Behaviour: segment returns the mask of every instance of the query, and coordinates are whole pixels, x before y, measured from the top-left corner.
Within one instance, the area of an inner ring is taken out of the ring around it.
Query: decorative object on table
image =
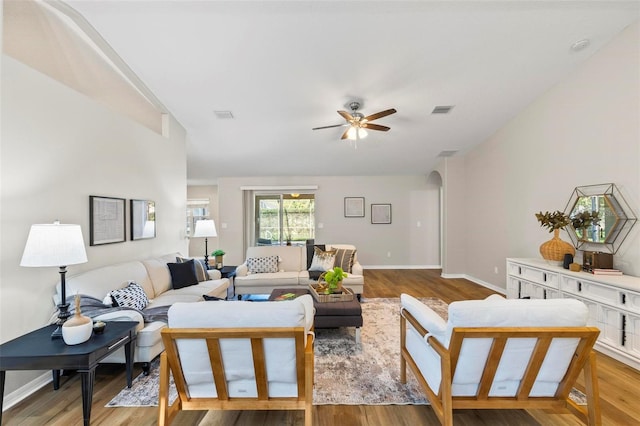
[[[391,224],[391,204],[371,204],[371,224]]]
[[[344,217],[365,217],[365,197],[344,197]]]
[[[569,270],[573,272],[578,272],[582,271],[582,267],[580,264],[576,263],[571,263],[569,266]]]
[[[156,224],[155,205],[154,201],[144,200],[130,200],[130,210],[131,240],[136,240],[154,238],[156,237]]]
[[[572,262],[573,264],[573,256],[571,253],[567,253],[564,255],[563,264],[563,268],[565,269],[569,269],[569,266]]]
[[[62,326],[62,334],[64,342],[68,345],[74,345],[86,342],[91,336],[93,328],[93,323],[91,319],[81,314],[80,299],[80,295],[75,295],[75,312],[74,316],[68,319]]]
[[[215,268],[220,270],[223,266],[223,256],[226,254],[224,250],[220,249],[216,249],[211,255],[215,258]]]
[[[576,249],[611,253],[615,254],[627,237],[638,219],[618,188],[612,183],[601,184],[576,187],[573,192],[564,210],[570,217],[578,219],[572,226],[567,228],[569,236]],[[580,223],[578,216],[584,214],[586,220],[588,214],[592,222]],[[598,222],[593,221],[597,214]]]
[[[319,293],[321,292],[325,294],[335,294],[343,292],[342,282],[344,278],[348,276],[341,267],[335,267],[321,274],[318,280],[318,287],[317,289]]]
[[[61,294],[61,299],[58,305],[59,311],[57,325],[58,325],[51,338],[62,338],[61,326],[70,317],[69,306],[66,300],[66,289],[65,278],[67,266],[87,262],[85,246],[80,225],[62,224],[57,221],[52,224],[35,224],[31,227],[20,265],[27,267],[59,267]]]
[[[560,265],[563,260],[565,254],[575,255],[575,249],[571,244],[559,238],[559,230],[570,224],[571,221],[568,215],[560,211],[556,211],[552,213],[548,212],[543,213],[541,212],[535,214],[536,218],[540,222],[540,226],[548,228],[550,232],[554,232],[554,237],[550,240],[542,244],[539,249],[542,256],[545,260],[559,263]]]
[[[309,284],[309,291],[314,299],[318,302],[322,303],[337,302],[348,302],[354,300],[355,295],[351,289],[343,287],[342,293],[332,293],[326,294],[324,288],[319,288],[319,284]]]
[[[93,324],[93,332],[98,335],[103,333],[106,327],[106,323],[98,320],[94,323]]]
[[[591,251],[584,251],[583,256],[583,270],[591,273],[593,269],[613,269],[613,256],[611,253],[607,253]]]
[[[125,199],[108,197],[94,196],[90,196],[90,246],[123,242],[126,240],[125,224]]]
[[[199,220],[196,222],[195,229],[194,233],[192,237],[197,238],[205,237],[205,253],[204,257],[205,265],[208,269],[208,237],[217,237],[217,233],[213,219],[206,219],[204,220]]]

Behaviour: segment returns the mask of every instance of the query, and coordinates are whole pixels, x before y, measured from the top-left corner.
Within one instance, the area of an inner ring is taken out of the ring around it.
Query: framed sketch
[[[144,200],[130,200],[130,212],[131,240],[136,240],[154,238],[156,237],[156,228],[155,205],[154,201]]]
[[[126,238],[125,231],[125,199],[96,196],[90,196],[90,246],[114,243],[124,242]]]
[[[391,224],[391,204],[371,204],[371,224]]]
[[[344,197],[344,217],[365,217],[365,201],[364,197]]]

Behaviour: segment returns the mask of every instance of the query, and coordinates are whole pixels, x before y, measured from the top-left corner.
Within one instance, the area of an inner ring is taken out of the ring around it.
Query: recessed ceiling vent
[[[448,105],[450,106],[437,106],[433,109],[432,114],[446,114],[450,112],[454,107],[453,105]]]
[[[451,157],[455,155],[458,151],[459,150],[444,150],[446,151],[441,151],[438,155],[438,157]]]
[[[234,117],[231,111],[214,111],[216,118],[221,119],[233,119]]]

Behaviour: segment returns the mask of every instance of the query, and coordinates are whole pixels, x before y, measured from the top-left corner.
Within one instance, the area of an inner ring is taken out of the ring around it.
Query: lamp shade
[[[85,246],[80,225],[68,224],[61,224],[57,222],[53,224],[32,224],[28,237],[20,264],[21,266],[30,267],[57,267],[83,263],[87,262]]]
[[[210,220],[199,220],[196,222],[193,237],[216,237],[217,235],[215,224],[213,220],[209,219]]]

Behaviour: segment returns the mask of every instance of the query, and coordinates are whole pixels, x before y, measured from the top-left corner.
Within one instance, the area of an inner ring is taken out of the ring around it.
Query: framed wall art
[[[391,204],[371,204],[371,224],[391,224]]]
[[[132,200],[130,202],[130,212],[131,240],[135,240],[155,238],[156,234],[156,226],[155,205],[154,201],[144,200]]]
[[[365,217],[365,201],[364,197],[344,197],[344,217]]]
[[[90,196],[90,246],[122,242],[126,241],[125,228],[125,199],[108,197],[94,196]]]

